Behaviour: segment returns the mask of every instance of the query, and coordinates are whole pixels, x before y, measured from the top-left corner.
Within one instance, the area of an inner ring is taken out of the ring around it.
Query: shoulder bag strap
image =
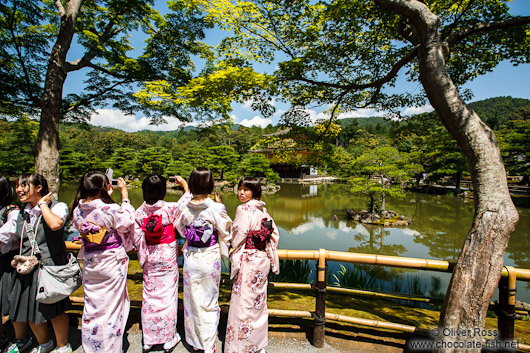
[[[29,219],[29,214],[25,213],[27,214],[24,217],[24,224],[21,237],[20,252],[20,256],[22,253],[23,235],[24,231],[25,231],[30,241],[31,249],[31,255],[36,254],[36,255],[40,255],[40,250],[36,239],[36,235],[35,229],[38,229],[38,226],[41,221],[42,217],[42,215],[40,215],[35,224],[35,227],[31,227]]]

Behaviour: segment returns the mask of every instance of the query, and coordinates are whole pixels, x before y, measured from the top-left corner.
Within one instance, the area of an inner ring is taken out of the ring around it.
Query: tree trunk
[[[460,193],[461,189],[461,177],[462,173],[461,171],[457,171],[455,177],[455,195],[458,195]]]
[[[370,194],[370,211],[371,213],[375,213],[375,203],[374,194]]]
[[[67,4],[66,9],[59,9],[61,16],[61,24],[56,43],[54,45],[50,56],[47,70],[44,90],[41,102],[41,114],[39,131],[36,143],[34,147],[35,161],[35,172],[41,174],[47,179],[50,191],[57,200],[59,188],[59,123],[62,100],[63,87],[67,76],[66,63],[66,56],[71,44],[75,31],[75,25],[77,17],[81,4],[81,0],[70,0]]]
[[[439,323],[440,328],[448,328],[453,330],[440,331],[454,334],[441,334],[436,337],[436,351],[445,352],[463,351],[454,346],[462,343],[466,351],[480,352],[480,348],[476,348],[481,339],[480,335],[462,335],[457,332],[471,332],[484,327],[488,305],[500,278],[503,266],[503,257],[510,236],[518,220],[518,214],[509,194],[505,170],[495,135],[481,120],[475,112],[466,106],[453,83],[445,65],[442,44],[439,31],[439,18],[430,12],[426,5],[418,1],[394,0],[376,0],[376,2],[407,18],[413,23],[421,38],[421,43],[418,53],[420,80],[432,105],[440,117],[444,125],[456,140],[466,156],[468,161],[473,184],[475,209],[474,220],[454,269],[442,310]]]
[[[385,207],[386,201],[386,194],[384,193],[382,193],[381,200],[381,211],[385,211],[386,209],[386,205]]]

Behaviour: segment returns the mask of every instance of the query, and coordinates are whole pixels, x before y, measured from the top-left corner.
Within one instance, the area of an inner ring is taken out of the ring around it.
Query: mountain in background
[[[513,98],[509,96],[504,96],[502,97],[496,97],[474,102],[468,104],[481,118],[485,123],[493,129],[496,130],[507,122],[510,115],[525,107],[530,107],[530,99]]]

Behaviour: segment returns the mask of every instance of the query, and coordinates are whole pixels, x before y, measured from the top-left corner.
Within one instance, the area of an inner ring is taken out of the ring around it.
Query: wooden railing
[[[281,260],[317,260],[316,284],[284,283],[270,283],[270,287],[276,287],[304,289],[311,289],[316,292],[315,311],[300,311],[273,309],[269,309],[269,315],[276,316],[314,318],[313,338],[313,345],[318,348],[322,348],[324,344],[326,320],[331,320],[352,323],[365,326],[390,329],[422,335],[427,335],[428,331],[412,326],[383,321],[371,320],[329,313],[326,313],[326,294],[328,290],[339,291],[354,294],[364,294],[371,293],[375,296],[417,301],[429,301],[429,299],[415,296],[403,296],[332,287],[328,287],[326,282],[327,274],[327,261],[336,261],[345,263],[362,264],[444,272],[451,273],[455,264],[446,261],[383,255],[332,251],[324,249],[314,250],[296,250],[278,249],[278,255]],[[514,335],[516,280],[530,282],[530,270],[505,266],[503,270],[499,284],[499,301],[496,310],[498,318],[498,328],[499,338],[505,341],[513,341]],[[66,241],[67,249],[72,250],[78,250],[81,246]],[[530,350],[530,345],[519,344],[520,348]],[[74,300],[79,302],[79,297]]]

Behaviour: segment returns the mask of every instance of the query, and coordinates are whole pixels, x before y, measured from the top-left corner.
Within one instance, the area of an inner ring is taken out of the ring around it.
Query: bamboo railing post
[[[499,304],[497,309],[498,321],[499,340],[503,342],[512,342],[514,338],[515,307],[516,283],[517,272],[512,266],[504,266],[508,272],[508,277],[501,277],[499,284]]]
[[[326,258],[326,249],[319,249],[319,255],[317,265],[317,272],[315,289],[316,293],[316,300],[315,311],[313,314],[314,322],[313,341],[313,345],[318,348],[323,348],[325,340],[325,331],[326,315],[325,311],[326,299],[326,293],[327,289],[326,284],[326,271],[327,267]]]

